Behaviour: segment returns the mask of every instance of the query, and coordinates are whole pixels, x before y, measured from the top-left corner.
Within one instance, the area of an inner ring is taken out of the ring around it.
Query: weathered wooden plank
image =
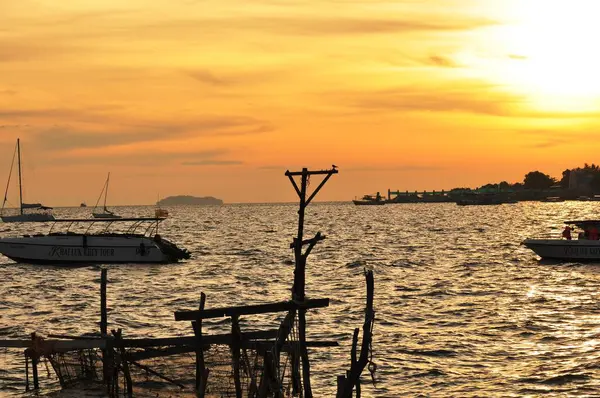
[[[92,339],[88,340],[43,340],[43,345],[57,352],[62,352],[72,350],[82,349],[105,348],[107,342],[103,339]],[[32,340],[0,340],[0,347],[7,348],[28,348],[32,346]]]
[[[215,318],[233,316],[247,315],[289,311],[295,309],[307,309],[329,307],[329,298],[323,299],[313,299],[302,302],[291,301],[243,306],[236,306],[212,309],[201,311],[175,311],[175,321],[191,321],[199,319]]]
[[[119,342],[123,347],[138,348],[164,346],[184,346],[182,345],[195,347],[197,340],[195,336],[188,336],[184,337],[158,338],[123,339]],[[243,340],[257,340],[272,339],[276,337],[278,330],[276,329],[269,329],[271,330],[247,332],[243,333]],[[212,335],[202,335],[202,345],[219,344],[230,344],[232,338],[230,333],[226,334]]]
[[[154,370],[147,366],[141,364],[133,360],[130,360],[130,363],[145,371],[158,377],[175,385],[176,385],[182,389],[185,389],[185,386],[181,383],[166,376]]]
[[[180,354],[189,353],[196,351],[196,347],[193,345],[180,345],[178,346],[173,346],[161,349],[151,349],[144,351],[127,354],[131,360],[140,361],[155,358],[163,357]],[[274,341],[247,341],[241,343],[240,347],[246,349],[255,349],[264,352],[271,349],[275,343]],[[307,347],[312,348],[320,348],[335,347],[339,346],[338,342],[332,341],[307,341]],[[288,343],[281,347],[281,352],[288,352],[292,351],[292,348]],[[204,345],[206,348],[209,344]]]
[[[107,336],[103,337],[97,334],[87,335],[75,335],[53,334],[48,334],[47,337],[53,339],[77,340],[87,340],[98,339],[111,338],[111,336]]]

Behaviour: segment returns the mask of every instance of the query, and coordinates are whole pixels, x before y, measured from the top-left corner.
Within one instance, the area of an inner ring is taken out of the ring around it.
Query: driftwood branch
[[[354,330],[351,358],[351,365],[350,369],[345,376],[338,376],[338,385],[337,398],[351,398],[354,390],[356,387],[357,397],[360,397],[360,377],[365,367],[372,361],[369,357],[371,350],[373,325],[375,317],[375,313],[373,309],[374,295],[374,279],[372,271],[365,271],[366,282],[367,286],[367,301],[365,311],[365,320],[363,326],[363,332],[359,356],[357,352],[359,329]]]

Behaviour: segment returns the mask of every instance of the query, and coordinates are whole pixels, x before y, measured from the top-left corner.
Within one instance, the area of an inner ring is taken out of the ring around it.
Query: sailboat
[[[18,172],[19,180],[19,214],[15,215],[4,215],[4,208],[8,199],[7,198],[9,186],[15,159],[15,155],[13,155],[3,203],[0,212],[0,217],[3,222],[42,222],[55,220],[54,216],[51,213],[52,208],[45,206],[40,203],[35,203],[29,204],[23,202],[22,175],[21,166],[21,162],[20,139],[17,139],[15,154],[17,155]],[[30,210],[35,212],[25,212],[25,210]]]
[[[121,216],[115,214],[111,211],[107,209],[106,205],[110,175],[109,171],[107,179],[102,190],[94,208],[94,211],[98,206],[98,204],[104,193],[103,211],[100,213],[93,211],[91,215],[95,218],[121,218]]]

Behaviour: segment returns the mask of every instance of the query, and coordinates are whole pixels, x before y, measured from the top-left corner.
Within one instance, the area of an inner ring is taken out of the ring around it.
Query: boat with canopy
[[[172,263],[190,258],[190,251],[181,248],[158,234],[159,224],[166,218],[158,217],[151,218],[87,219],[58,219],[51,221],[50,231],[46,234],[39,234],[0,238],[0,253],[17,262],[39,264],[81,265],[91,263],[111,264],[116,263]],[[67,227],[60,232],[53,231],[59,225]],[[116,231],[111,230],[115,226]]]
[[[530,249],[543,259],[548,259],[570,261],[600,261],[600,220],[576,220],[574,221],[565,221],[566,226],[561,236],[552,235],[539,238],[532,238],[526,239],[521,243]]]

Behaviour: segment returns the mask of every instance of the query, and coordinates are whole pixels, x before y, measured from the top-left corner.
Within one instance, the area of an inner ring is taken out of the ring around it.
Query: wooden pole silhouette
[[[289,178],[300,200],[299,205],[298,232],[296,237],[290,247],[294,249],[295,262],[294,277],[294,281],[292,289],[292,300],[300,302],[305,301],[305,290],[306,278],[305,274],[307,257],[317,243],[325,238],[319,232],[313,239],[303,240],[304,234],[304,221],[306,208],[332,175],[338,173],[335,166],[328,170],[310,171],[304,167],[301,172],[294,172],[286,171],[285,175]],[[306,309],[300,309],[297,311],[298,319],[298,333],[300,348],[300,354],[302,361],[302,365],[304,396],[307,398],[312,398],[312,392],[310,380],[310,364],[308,356],[306,341]],[[324,175],[325,177],[309,197],[307,199],[307,187],[310,177],[316,175]],[[300,186],[299,188],[294,178],[300,176]],[[307,244],[309,245],[305,253],[302,253],[302,247]]]

